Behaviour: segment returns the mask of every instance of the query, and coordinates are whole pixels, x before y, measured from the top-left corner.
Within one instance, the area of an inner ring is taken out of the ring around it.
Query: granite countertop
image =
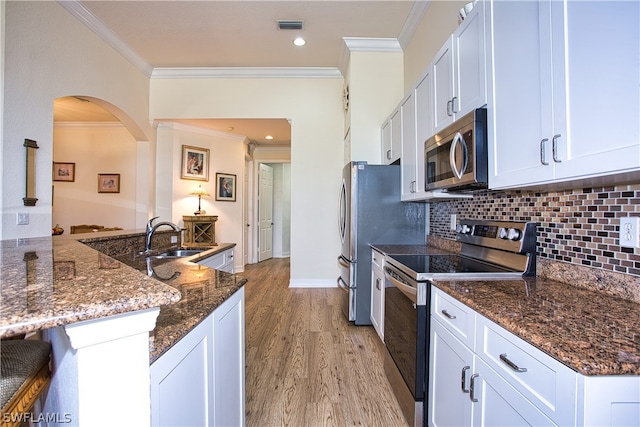
[[[175,288],[181,292],[182,298],[179,302],[161,306],[155,328],[150,337],[150,363],[152,363],[208,316],[220,305],[246,283],[246,279],[234,274],[228,273],[197,264],[196,262],[234,247],[236,244],[220,244],[215,247],[193,256],[181,258],[167,259],[147,258],[139,255],[135,252],[114,257],[115,259],[141,271],[151,273],[153,277]]]
[[[74,239],[57,236],[0,241],[0,338],[51,328],[76,322],[104,317],[174,303],[181,298],[180,292],[176,289],[115,261],[110,257],[87,246]]]
[[[591,289],[587,289],[543,277],[535,277],[516,280],[466,281],[433,281],[435,286],[473,309],[479,313],[583,375],[640,375],[640,306],[637,302]],[[396,245],[389,254],[407,253],[413,254],[420,250],[413,245],[407,245],[402,253],[402,245]],[[439,249],[425,247],[423,253],[437,253]],[[373,246],[382,251],[391,249]],[[584,280],[580,276],[574,280]]]

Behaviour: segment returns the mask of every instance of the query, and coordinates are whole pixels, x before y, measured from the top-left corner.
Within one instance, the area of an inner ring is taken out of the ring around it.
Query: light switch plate
[[[17,217],[16,220],[17,220],[16,224],[19,225],[28,225],[29,223],[29,214],[27,213],[17,213]]]
[[[625,218],[620,218],[619,245],[623,247],[636,248],[640,248],[640,217],[623,217]]]

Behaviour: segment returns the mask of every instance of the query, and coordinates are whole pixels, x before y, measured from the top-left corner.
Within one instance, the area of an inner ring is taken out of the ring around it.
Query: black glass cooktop
[[[477,274],[482,277],[488,274],[519,274],[516,271],[483,261],[458,255],[439,254],[441,255],[390,255],[390,264],[394,265],[399,268],[411,277],[419,279],[428,279],[432,277],[440,277],[444,275],[467,275]]]

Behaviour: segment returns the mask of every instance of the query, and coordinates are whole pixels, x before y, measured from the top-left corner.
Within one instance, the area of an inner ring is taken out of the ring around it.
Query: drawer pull
[[[462,368],[461,377],[461,388],[463,393],[469,393],[469,391],[470,390],[466,389],[466,371],[470,369],[470,366],[466,366]]]
[[[441,310],[441,312],[444,316],[451,320],[456,319],[456,316],[449,313],[448,312],[446,309]]]
[[[521,372],[519,373],[527,372],[527,369],[525,368],[518,367],[516,364],[509,360],[506,353],[504,353],[499,356],[501,361],[502,361],[507,365],[513,370],[516,372]]]
[[[471,401],[475,403],[479,401],[478,400],[475,396],[475,380],[478,376],[479,378],[479,374],[473,374],[470,379],[470,395],[469,397]]]

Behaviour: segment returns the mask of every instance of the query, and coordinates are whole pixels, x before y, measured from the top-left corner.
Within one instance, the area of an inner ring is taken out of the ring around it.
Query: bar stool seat
[[[0,342],[0,401],[1,407],[0,422],[3,427],[19,425],[24,418],[20,415],[30,411],[42,391],[46,388],[50,381],[51,375],[49,364],[51,349],[50,343],[38,340],[8,340]]]

